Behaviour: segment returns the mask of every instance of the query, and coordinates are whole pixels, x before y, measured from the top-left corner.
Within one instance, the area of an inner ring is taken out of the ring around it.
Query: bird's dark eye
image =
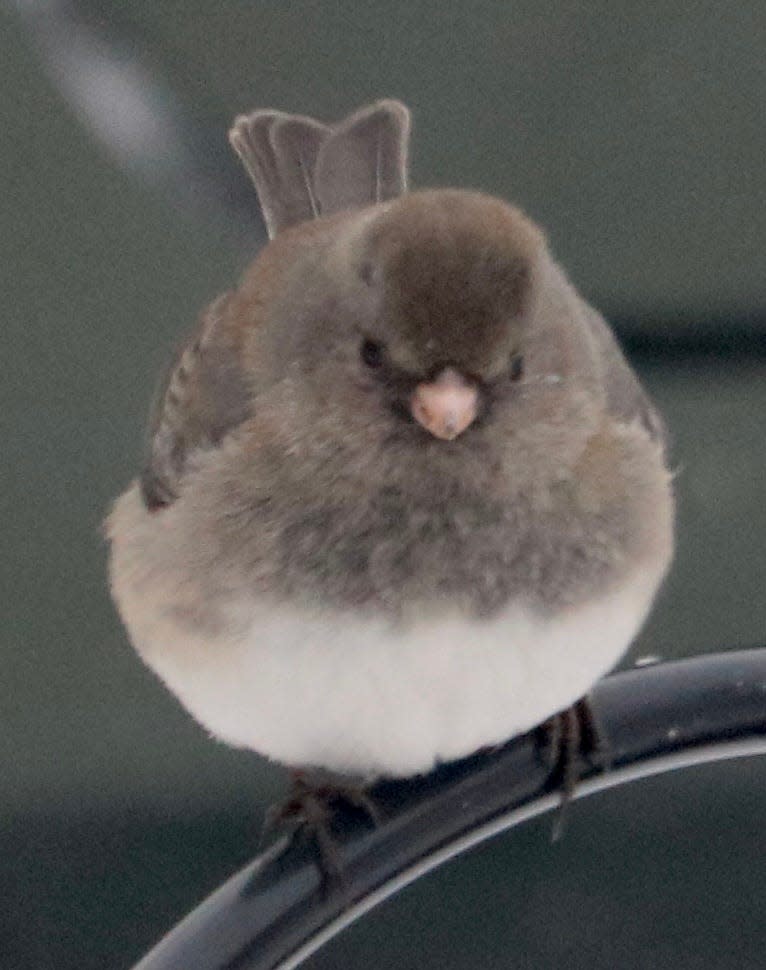
[[[382,344],[369,338],[362,341],[360,348],[360,356],[365,365],[374,369],[379,367],[383,364],[384,350]]]
[[[510,364],[510,380],[514,382],[519,381],[523,375],[524,371],[524,359],[521,354],[517,354],[512,357]]]

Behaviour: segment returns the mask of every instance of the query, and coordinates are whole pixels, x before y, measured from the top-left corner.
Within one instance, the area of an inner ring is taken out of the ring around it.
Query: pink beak
[[[413,393],[410,404],[411,413],[415,420],[436,437],[447,440],[452,440],[464,431],[476,418],[478,411],[478,393],[477,388],[453,368],[448,367],[443,370],[434,381],[419,383]]]

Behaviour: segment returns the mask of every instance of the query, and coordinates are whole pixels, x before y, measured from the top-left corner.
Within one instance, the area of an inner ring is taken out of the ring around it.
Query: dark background
[[[669,658],[763,642],[765,562],[766,252],[766,13],[760,1],[647,4],[483,0],[460,6],[432,2],[204,2],[200,0],[91,0],[73,4],[20,1],[0,10],[2,221],[0,225],[0,291],[2,295],[3,551],[0,704],[0,967],[126,969],[175,921],[255,851],[263,812],[285,783],[280,770],[208,740],[134,657],[108,600],[99,525],[108,504],[135,473],[146,409],[158,368],[203,304],[234,281],[263,240],[254,195],[228,155],[225,132],[235,113],[267,105],[333,119],[378,96],[398,96],[414,109],[413,184],[468,186],[507,196],[540,222],[582,293],[608,314],[671,427],[679,500],[678,557],[652,617],[625,663],[647,654]],[[390,967],[739,968],[763,965],[766,945],[762,823],[766,768],[752,760],[652,780],[576,805],[565,842],[551,849],[546,820],[530,824],[424,880],[349,932],[311,965]],[[177,125],[148,134],[134,90],[150,90],[150,105]]]

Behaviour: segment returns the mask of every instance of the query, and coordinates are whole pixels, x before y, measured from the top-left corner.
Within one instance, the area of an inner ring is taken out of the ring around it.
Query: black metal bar
[[[371,792],[383,819],[377,828],[352,812],[338,814],[334,823],[344,875],[342,887],[323,891],[311,847],[298,840],[283,839],[225,884],[192,913],[135,967],[141,970],[290,970],[345,926],[413,880],[478,843],[556,805],[557,795],[549,789],[548,770],[541,760],[536,735],[532,733],[515,739],[501,748],[443,766],[423,778],[380,783]],[[602,775],[586,767],[577,798],[637,778],[697,763],[766,752],[766,648],[711,655],[620,672],[603,680],[593,691],[592,703],[611,746],[612,768]]]

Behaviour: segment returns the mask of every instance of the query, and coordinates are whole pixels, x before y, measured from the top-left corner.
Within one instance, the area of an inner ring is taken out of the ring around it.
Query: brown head
[[[316,416],[342,398],[351,424],[368,416],[385,416],[385,434],[412,436],[415,429],[432,439],[451,440],[469,433],[525,379],[527,350],[541,339],[540,297],[551,262],[541,232],[518,210],[497,199],[479,193],[453,190],[435,190],[408,194],[387,203],[287,230],[274,241],[268,262],[279,267],[281,284],[262,327],[253,331],[253,365],[267,382],[299,371],[302,384],[317,387]],[[258,274],[253,280],[253,294],[263,285]]]
[[[372,293],[376,311],[367,324],[362,352],[367,363],[399,390],[397,401],[401,408],[437,438],[452,439],[467,429],[486,405],[482,390],[505,374],[511,381],[523,376],[523,330],[533,308],[535,269],[545,247],[542,235],[520,212],[495,199],[475,193],[442,190],[408,195],[389,205],[361,236],[355,266],[356,272]]]

